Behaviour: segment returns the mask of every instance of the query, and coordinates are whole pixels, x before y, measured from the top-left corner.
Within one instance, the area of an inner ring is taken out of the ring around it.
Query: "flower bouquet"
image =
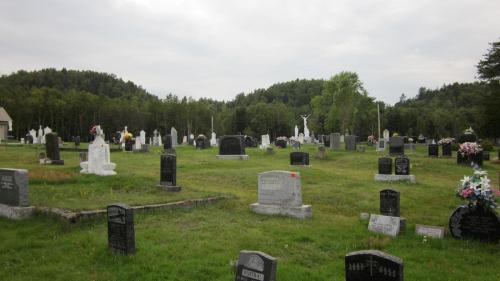
[[[454,142],[456,140],[453,138],[451,138],[447,137],[449,138],[444,138],[438,141],[438,144],[441,145],[450,144]]]
[[[481,207],[487,209],[495,210],[497,206],[493,193],[490,187],[490,181],[487,176],[487,172],[476,167],[472,176],[464,176],[458,188],[456,193],[458,197],[468,200],[469,206],[474,207]]]

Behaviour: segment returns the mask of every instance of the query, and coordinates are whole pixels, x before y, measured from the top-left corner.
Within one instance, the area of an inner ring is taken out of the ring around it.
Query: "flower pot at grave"
[[[487,242],[497,243],[500,239],[500,219],[495,212],[488,208],[484,208],[479,205],[475,206],[471,205],[464,205],[457,208],[450,217],[449,222],[449,227],[452,237],[460,239],[474,239]]]
[[[442,144],[442,156],[445,157],[451,157],[452,155],[452,147],[451,143],[444,143],[446,144]]]
[[[471,166],[473,165],[473,163],[479,166],[480,168],[483,164],[483,153],[482,151],[478,152],[479,153],[468,155],[462,155],[461,153],[457,153],[457,164],[459,164]]]

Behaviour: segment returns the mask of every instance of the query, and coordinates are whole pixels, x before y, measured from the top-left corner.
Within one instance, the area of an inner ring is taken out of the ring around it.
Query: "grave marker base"
[[[2,204],[0,204],[0,216],[10,219],[18,220],[30,217],[33,213],[36,207],[32,206],[26,207],[10,206]]]
[[[249,160],[249,156],[247,155],[216,155],[217,159],[224,160]]]
[[[376,181],[388,182],[399,181],[407,181],[411,183],[416,183],[416,179],[415,175],[402,175],[382,174],[375,174],[374,179]]]
[[[175,186],[159,183],[161,184],[156,186],[158,187],[165,191],[172,192],[176,192],[181,191],[181,186]]]
[[[299,207],[287,207],[278,205],[264,204],[255,203],[250,205],[251,211],[255,213],[267,215],[282,215],[302,219],[304,219],[312,217],[312,205],[303,205]]]

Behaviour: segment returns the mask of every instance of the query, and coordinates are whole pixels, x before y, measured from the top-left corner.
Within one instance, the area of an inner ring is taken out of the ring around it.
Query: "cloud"
[[[328,78],[342,70],[357,71],[371,96],[389,103],[395,103],[402,93],[413,97],[420,87],[437,88],[445,83],[474,81],[475,65],[488,48],[488,42],[497,41],[499,36],[496,26],[500,25],[500,1],[360,1],[244,1],[157,1],[151,0],[105,1],[21,0],[0,2],[0,74],[6,74],[21,69],[29,70],[50,67],[104,71],[135,82],[157,95],[163,96],[171,92],[175,94],[228,100],[239,93],[269,86],[274,83],[302,78]]]

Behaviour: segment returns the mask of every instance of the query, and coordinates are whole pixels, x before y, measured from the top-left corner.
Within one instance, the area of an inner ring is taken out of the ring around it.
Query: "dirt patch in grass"
[[[73,179],[79,174],[73,172],[56,170],[45,170],[42,169],[38,170],[30,170],[29,173],[29,177],[30,181],[35,182],[43,182],[58,183],[67,182]]]

